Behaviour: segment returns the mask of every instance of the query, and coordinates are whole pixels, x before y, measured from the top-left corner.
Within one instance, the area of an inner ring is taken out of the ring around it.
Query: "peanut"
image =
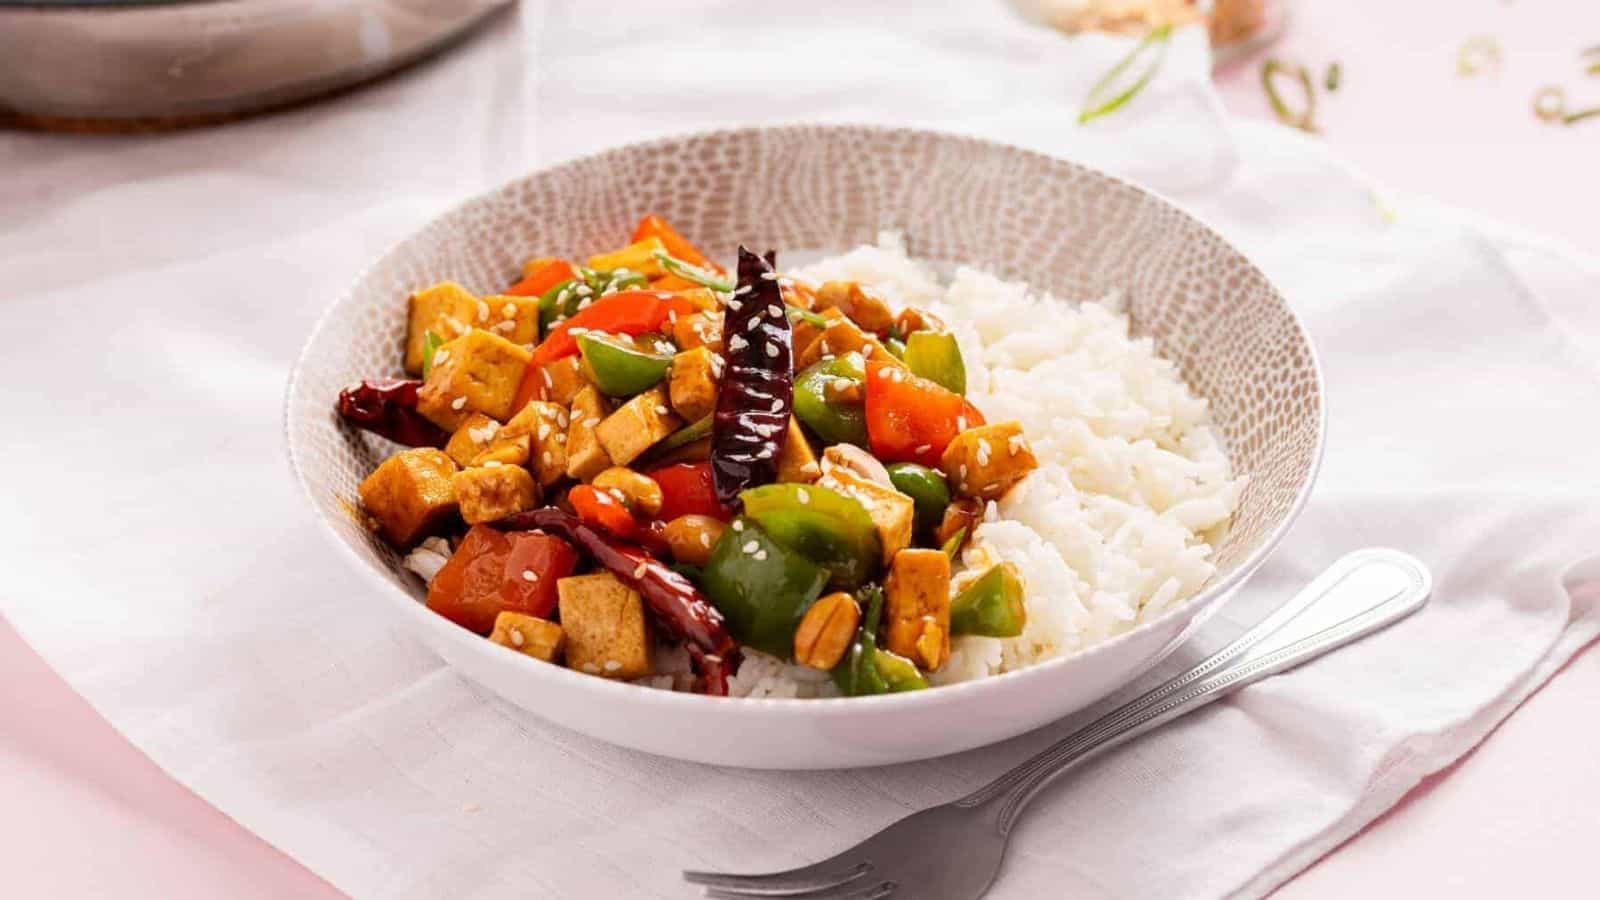
[[[806,612],[796,631],[794,641],[794,656],[797,663],[820,670],[830,670],[837,665],[852,644],[860,618],[860,609],[853,597],[846,592],[836,592],[821,597]]]
[[[598,473],[592,481],[593,486],[610,493],[636,515],[647,518],[653,517],[660,512],[663,502],[663,494],[659,484],[649,477],[625,467],[615,466]]]
[[[717,542],[726,530],[727,526],[719,520],[706,515],[690,514],[678,517],[667,523],[664,528],[664,537],[675,560],[686,564],[700,566],[708,561]]]

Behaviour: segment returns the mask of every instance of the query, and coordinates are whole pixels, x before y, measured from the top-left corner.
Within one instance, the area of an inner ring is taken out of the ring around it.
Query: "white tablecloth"
[[[539,165],[637,138],[742,122],[825,120],[925,125],[986,135],[1095,163],[1163,191],[1222,229],[1277,281],[1308,325],[1326,364],[1331,422],[1327,460],[1314,501],[1286,544],[1201,641],[1215,644],[1346,550],[1377,543],[1407,548],[1434,566],[1438,584],[1431,607],[1396,629],[1218,705],[1089,766],[1046,793],[1018,833],[994,897],[1261,895],[1471,747],[1600,628],[1600,564],[1573,565],[1597,550],[1600,265],[1421,203],[1392,198],[1392,223],[1363,182],[1308,136],[1226,120],[1209,87],[1200,35],[1180,33],[1159,79],[1123,112],[1083,129],[1073,123],[1086,88],[1128,45],[1099,37],[1070,41],[1018,21],[1002,3],[758,5],[731,1],[605,9],[578,3],[530,4],[452,57],[335,102],[214,130],[130,139],[0,134],[0,317],[8,343],[5,516],[0,518],[0,608],[74,687],[169,772],[242,823],[356,896],[689,896],[675,880],[681,867],[767,869],[818,859],[913,808],[960,795],[1059,735],[1064,726],[956,757],[878,770],[788,774],[721,770],[642,756],[561,731],[483,694],[392,627],[308,518],[283,464],[278,410],[287,368],[315,316],[377,252],[461,198]]]

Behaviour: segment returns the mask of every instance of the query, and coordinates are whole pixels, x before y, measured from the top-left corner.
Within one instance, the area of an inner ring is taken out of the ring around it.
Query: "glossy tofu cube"
[[[673,358],[669,384],[670,399],[673,410],[685,421],[694,422],[712,413],[715,408],[722,363],[721,357],[704,346],[677,353]]]
[[[508,421],[502,430],[506,439],[516,441],[527,450],[524,459],[528,468],[533,471],[537,481],[542,487],[549,487],[566,475],[567,462],[566,452],[568,416],[567,407],[552,401],[532,401]]]
[[[566,636],[566,663],[570,668],[607,678],[632,679],[652,674],[651,643],[641,596],[608,572],[562,578],[558,583],[560,621]]]
[[[948,660],[950,648],[951,567],[949,557],[943,550],[908,548],[900,551],[893,558],[885,584],[886,644],[889,650],[910,659],[927,672],[936,670]]]
[[[488,310],[487,322],[477,323],[475,327],[482,328],[507,339],[513,343],[529,348],[539,342],[539,298],[507,295],[491,295],[483,297],[479,311]]]
[[[594,386],[586,388],[575,397],[570,410],[566,444],[567,456],[567,476],[586,483],[613,464],[611,459],[599,442],[597,428],[611,413],[610,403]]]
[[[1039,465],[1027,441],[1019,422],[1008,421],[971,428],[959,433],[945,449],[940,466],[958,494],[987,500],[1000,498],[1015,484]]]
[[[538,505],[540,490],[532,475],[521,466],[493,463],[488,465],[469,468],[456,473],[452,478],[452,485],[462,518],[469,524],[492,522],[518,512],[533,508]]]
[[[596,426],[596,436],[614,465],[624,466],[629,464],[647,449],[683,425],[682,420],[671,411],[666,387],[659,386],[635,396]]]
[[[434,448],[414,448],[397,453],[386,460],[360,484],[358,491],[364,510],[377,521],[386,540],[397,547],[408,547],[457,511],[457,504],[451,480],[458,468],[447,454]]]
[[[412,294],[408,300],[408,321],[403,363],[407,373],[418,374],[422,371],[427,332],[431,330],[442,340],[448,342],[469,332],[477,312],[477,298],[460,285],[453,282],[443,282]]]
[[[435,352],[432,369],[419,392],[418,409],[426,418],[448,431],[454,432],[475,412],[503,422],[514,412],[513,401],[531,354],[520,346],[489,332],[475,329],[466,335],[446,343]]]
[[[464,468],[474,464],[474,460],[491,446],[501,427],[501,423],[482,413],[473,413],[462,422],[452,435],[444,450],[457,465]]]
[[[558,623],[521,613],[504,611],[497,615],[489,640],[528,656],[547,662],[555,662],[565,645],[564,631]]]

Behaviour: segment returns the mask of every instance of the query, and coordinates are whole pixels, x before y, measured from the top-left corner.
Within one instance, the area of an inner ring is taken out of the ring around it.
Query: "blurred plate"
[[[157,127],[204,123],[292,103],[372,79],[443,48],[512,0],[70,0],[0,1],[0,117],[47,127]]]

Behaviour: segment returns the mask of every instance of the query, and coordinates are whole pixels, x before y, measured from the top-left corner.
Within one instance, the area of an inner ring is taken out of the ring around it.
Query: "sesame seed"
[[[517,310],[515,303],[507,302],[501,309],[502,317],[509,319],[515,317]]]
[[[735,532],[742,532],[744,529],[744,522],[736,520],[730,525]]]
[[[607,660],[604,665],[605,672],[614,672],[622,668],[622,662],[615,660]]]
[[[730,351],[738,351],[748,347],[748,342],[742,336],[735,334],[729,340],[727,346]]]
[[[511,644],[516,647],[520,647],[524,645],[524,638],[520,629],[511,629],[509,633]]]
[[[753,331],[762,324],[760,318],[752,318],[747,322],[746,331]]]
[[[553,381],[549,369],[541,369],[542,380],[547,388],[553,387]]]
[[[583,421],[582,425],[587,428],[593,428],[602,420],[596,416],[591,416]]]
[[[575,337],[583,335],[588,333],[590,330],[582,327],[573,327],[568,330],[568,333]]]
[[[766,355],[770,358],[777,358],[780,354],[780,350],[776,343],[770,341],[765,344]]]
[[[800,504],[804,505],[810,503],[810,497],[809,492],[802,488],[797,489],[797,499]]]
[[[739,311],[742,307],[742,302],[734,299],[730,299],[727,304],[728,308],[734,311]]]
[[[559,445],[564,444],[567,439],[566,435],[563,433],[557,433],[554,437],[554,442]]]
[[[964,480],[967,477],[968,469],[967,465],[963,463],[959,466],[958,473],[960,478]]]
[[[509,332],[515,329],[516,322],[512,320],[506,320],[492,326],[492,330],[496,332]]]
[[[774,398],[769,412],[778,413],[782,411],[784,404],[783,400],[780,398]]]
[[[436,367],[446,362],[450,356],[449,351],[439,347],[435,352],[433,359],[433,366]]]
[[[524,569],[521,575],[522,579],[531,583],[536,583],[538,580],[538,575],[532,569]]]
[[[760,459],[769,459],[773,457],[774,451],[771,446],[764,446],[755,456]]]
[[[915,448],[914,452],[918,455],[922,455],[928,453],[931,449],[931,444],[922,444]]]
[[[620,503],[626,501],[626,498],[620,488],[613,487],[608,489],[606,491]]]
[[[490,315],[490,308],[486,301],[481,300],[477,300],[478,317],[479,322],[487,321]]]
[[[774,281],[778,280],[779,276],[776,272],[763,272],[760,276],[763,280]]]
[[[751,540],[742,545],[741,551],[747,554],[754,554],[759,548],[759,542],[755,540]]]
[[[887,367],[880,369],[879,374],[880,379],[890,379],[892,376],[892,369]]]
[[[660,415],[666,415],[671,412],[667,406],[658,404],[655,408],[656,413]]]
[[[451,402],[450,406],[453,410],[460,411],[465,407],[467,401],[465,396],[459,396]]]
[[[801,473],[808,475],[820,474],[820,468],[818,464],[814,462],[808,462],[801,467]]]
[[[783,315],[783,311],[782,307],[776,304],[769,304],[767,310],[769,314],[775,317],[780,317]]]
[[[768,557],[767,551],[763,549],[753,554],[753,559],[760,561],[765,561]]]
[[[548,438],[552,429],[548,423],[541,423],[536,433],[538,440],[542,442]]]
[[[492,469],[501,467],[504,464],[498,460],[489,460],[484,463],[483,467]]]
[[[552,452],[546,449],[541,456],[541,462],[545,465],[550,465],[553,460]]]
[[[701,532],[699,535],[699,543],[704,548],[709,548],[711,544],[709,533],[705,532]]]
[[[745,285],[739,287],[733,292],[735,296],[743,295],[752,291],[754,286],[749,285]]]
[[[967,421],[964,415],[957,416],[956,423],[959,431],[963,431],[967,430]]]
[[[586,284],[579,284],[573,289],[578,296],[588,296],[593,293],[592,289]]]
[[[641,561],[635,568],[632,574],[635,579],[642,578],[648,569],[647,563]]]

